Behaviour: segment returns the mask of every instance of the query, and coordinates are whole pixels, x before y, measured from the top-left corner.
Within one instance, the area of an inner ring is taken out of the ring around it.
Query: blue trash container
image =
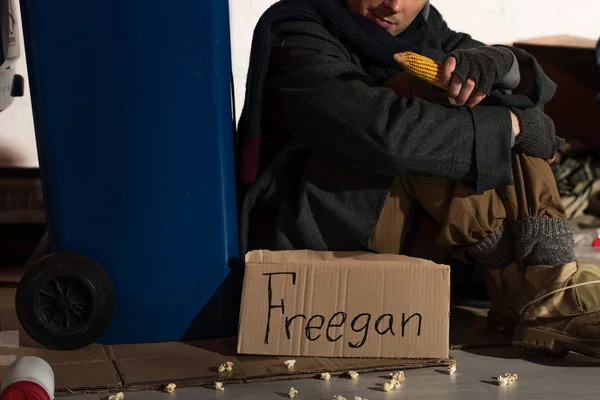
[[[19,288],[16,302],[18,315],[24,327],[36,340],[52,348],[79,348],[98,338],[100,343],[113,344],[219,337],[236,334],[240,279],[233,151],[232,91],[228,1],[218,0],[186,1],[133,0],[129,1],[67,0],[56,2],[21,0],[22,14],[40,168],[45,199],[51,254],[31,266]]]

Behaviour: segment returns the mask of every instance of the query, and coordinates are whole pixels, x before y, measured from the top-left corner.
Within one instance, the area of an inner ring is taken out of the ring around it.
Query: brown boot
[[[532,295],[530,300],[519,305],[520,323],[515,329],[513,337],[513,345],[531,351],[563,356],[571,351],[600,358],[600,268],[589,263],[571,262],[558,267],[544,266],[531,266],[526,268],[524,277]]]
[[[512,333],[513,328],[520,322],[517,310],[516,294],[523,293],[521,289],[524,271],[517,266],[514,245],[514,239],[510,228],[507,224],[503,224],[495,231],[491,233],[481,241],[466,248],[466,261],[486,269],[486,285],[492,306],[487,318],[488,329],[495,332]]]
[[[525,278],[525,270],[519,267],[516,262],[514,262],[503,268],[492,269],[486,268],[486,273],[487,277],[486,282],[487,290],[491,303],[491,308],[487,316],[487,326],[490,331],[494,332],[512,334],[514,329],[520,322],[520,317],[518,311],[519,304],[524,304],[532,298],[526,295],[531,292]]]

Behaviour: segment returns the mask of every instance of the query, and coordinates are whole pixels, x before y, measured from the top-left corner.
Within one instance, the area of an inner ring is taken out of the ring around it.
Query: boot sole
[[[600,358],[600,339],[582,339],[566,334],[534,327],[519,326],[515,328],[512,342],[514,346],[534,353],[559,357],[566,357],[570,351],[597,358]]]

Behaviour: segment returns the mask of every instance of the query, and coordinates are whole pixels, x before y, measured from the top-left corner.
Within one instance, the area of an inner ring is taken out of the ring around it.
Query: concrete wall
[[[600,0],[572,0],[568,2],[563,1],[533,0],[431,0],[442,13],[452,29],[468,32],[478,39],[488,43],[506,43],[534,37],[562,34],[568,34],[596,40],[600,35]],[[30,98],[27,96],[21,99],[17,99],[10,109],[0,114],[0,165],[37,166],[37,160],[30,103]],[[231,6],[232,56],[236,93],[236,114],[240,114],[244,99],[245,82],[250,46],[254,25],[264,10],[276,1],[273,0],[229,0]],[[18,67],[19,72],[26,75],[25,60],[23,56]],[[9,153],[9,158],[2,155]]]

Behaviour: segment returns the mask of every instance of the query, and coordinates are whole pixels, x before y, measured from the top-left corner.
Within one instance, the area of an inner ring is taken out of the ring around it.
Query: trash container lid
[[[12,384],[5,388],[0,395],[0,400],[52,400],[50,396],[43,387],[36,383],[28,381],[20,381]]]

